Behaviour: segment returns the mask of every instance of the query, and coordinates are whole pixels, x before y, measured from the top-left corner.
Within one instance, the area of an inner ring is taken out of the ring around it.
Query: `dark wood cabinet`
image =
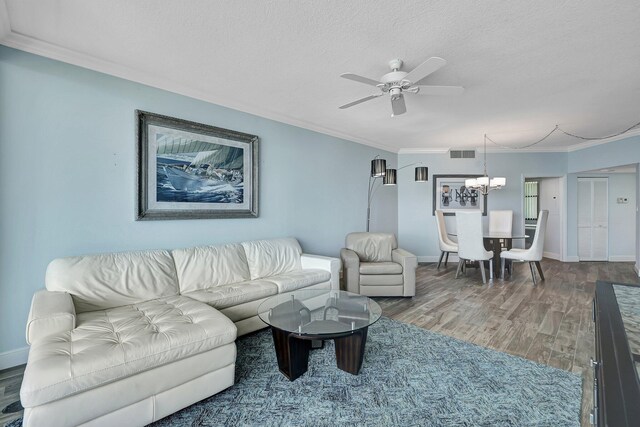
[[[640,286],[598,281],[593,302],[593,319],[595,323],[595,334],[596,354],[592,362],[594,373],[594,405],[591,415],[592,424],[599,426],[631,427],[640,425],[640,385],[639,381],[640,365]]]

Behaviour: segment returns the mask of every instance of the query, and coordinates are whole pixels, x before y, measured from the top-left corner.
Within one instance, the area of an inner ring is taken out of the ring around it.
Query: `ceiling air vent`
[[[450,158],[455,159],[464,159],[475,158],[475,150],[450,150]]]

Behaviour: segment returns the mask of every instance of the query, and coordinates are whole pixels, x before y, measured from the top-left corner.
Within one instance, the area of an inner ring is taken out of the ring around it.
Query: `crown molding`
[[[194,89],[171,80],[155,75],[81,53],[11,31],[10,26],[4,35],[0,32],[0,44],[30,53],[120,78],[192,98],[275,121],[327,135],[351,142],[357,143],[392,153],[397,153],[398,149],[350,134],[278,113],[255,105],[251,105],[224,98],[212,93]],[[5,2],[0,0],[0,30],[2,32],[3,20],[8,21]]]

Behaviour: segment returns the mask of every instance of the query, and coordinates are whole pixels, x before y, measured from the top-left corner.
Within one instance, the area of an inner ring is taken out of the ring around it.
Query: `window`
[[[539,182],[536,180],[525,180],[524,197],[524,213],[525,221],[536,221],[538,217],[539,207]]]

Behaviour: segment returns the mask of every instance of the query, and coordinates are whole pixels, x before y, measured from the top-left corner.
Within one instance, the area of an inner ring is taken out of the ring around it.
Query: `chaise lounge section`
[[[117,253],[64,258],[52,261],[47,270],[44,289],[34,294],[27,330],[27,340],[31,346],[21,392],[21,401],[25,408],[23,426],[118,425],[142,425],[150,423],[233,385],[236,354],[236,336],[266,327],[258,318],[257,306],[268,296],[299,288],[338,289],[339,259],[303,254],[296,239],[288,238],[198,248]]]

